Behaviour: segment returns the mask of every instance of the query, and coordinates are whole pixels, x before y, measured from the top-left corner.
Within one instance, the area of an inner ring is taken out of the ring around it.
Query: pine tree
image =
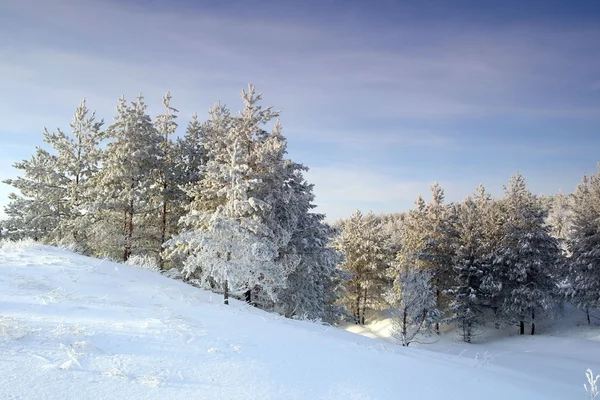
[[[154,223],[157,209],[152,197],[156,179],[160,171],[160,163],[162,138],[154,126],[148,113],[141,93],[135,102],[128,106],[124,98],[120,99],[115,120],[107,130],[107,137],[111,140],[106,147],[102,162],[102,170],[95,182],[98,201],[95,228],[97,252],[105,252],[116,258],[121,252],[121,257],[125,262],[133,253],[150,254],[156,250],[155,244],[158,240],[159,231]]]
[[[554,295],[556,291],[556,284],[551,275],[560,261],[560,251],[557,241],[550,235],[549,228],[545,223],[546,212],[532,193],[527,190],[523,177],[518,173],[510,179],[509,187],[505,187],[505,197],[501,203],[505,216],[501,237],[494,261],[502,280],[502,293],[501,314],[510,321],[519,321],[519,333],[524,335],[524,325],[526,321],[531,321],[531,335],[535,334],[536,315],[548,310],[554,305]]]
[[[365,324],[367,312],[380,309],[384,306],[383,293],[387,291],[390,285],[387,275],[387,270],[393,259],[389,239],[383,234],[378,220],[372,212],[364,216],[358,209],[351,217],[342,223],[341,233],[334,241],[335,248],[346,256],[339,268],[351,274],[352,278],[346,284],[346,290],[347,296],[345,300],[347,309],[351,310],[354,319],[357,324]]]
[[[275,301],[278,293],[285,285],[287,277],[299,263],[299,257],[281,257],[280,251],[292,236],[286,230],[274,222],[279,220],[268,217],[278,210],[271,191],[265,191],[264,187],[275,189],[268,181],[278,181],[279,163],[263,164],[271,156],[276,157],[281,152],[270,139],[279,137],[279,124],[270,136],[261,127],[279,115],[269,107],[263,108],[257,104],[261,98],[250,84],[248,92],[243,91],[244,111],[237,117],[232,117],[226,108],[217,103],[211,110],[211,118],[203,131],[204,146],[207,161],[203,168],[201,181],[187,193],[195,199],[190,206],[191,213],[183,219],[187,230],[170,242],[177,248],[176,253],[189,255],[184,262],[184,272],[189,277],[196,276],[203,286],[215,285],[222,289],[227,304],[230,289],[235,293],[243,293],[251,289],[258,290],[271,301]]]
[[[172,97],[168,91],[163,98],[164,113],[157,117],[155,123],[156,131],[161,137],[156,186],[156,198],[160,211],[159,225],[160,227],[160,237],[158,241],[159,267],[163,270],[165,262],[163,252],[163,245],[177,230],[178,219],[183,215],[182,202],[184,195],[180,185],[187,183],[183,181],[184,175],[184,165],[178,159],[177,148],[171,137],[175,132],[178,126],[175,121],[177,117],[177,110],[170,106],[171,99]]]
[[[100,152],[99,148],[102,132],[100,131],[103,121],[96,122],[94,112],[90,116],[84,99],[77,109],[70,125],[72,132],[70,136],[59,129],[56,134],[44,129],[43,141],[50,146],[53,153],[38,147],[35,155],[29,160],[14,164],[16,168],[24,171],[24,177],[5,181],[21,191],[22,197],[15,194],[11,195],[11,203],[6,210],[10,218],[10,230],[55,244],[62,242],[76,244],[80,251],[85,251],[87,220],[86,205],[89,181],[93,175],[97,173]]]
[[[420,250],[419,257],[433,273],[433,282],[435,286],[436,294],[437,309],[441,311],[445,310],[448,306],[449,300],[446,294],[453,284],[452,258],[454,251],[456,238],[456,234],[453,229],[455,216],[453,206],[444,204],[445,197],[444,192],[437,181],[431,187],[432,201],[426,204],[424,212],[424,223],[423,227],[425,236],[423,246]],[[435,322],[435,329],[438,334],[440,330],[439,322]]]
[[[60,175],[60,179],[65,186],[65,215],[61,220],[60,229],[63,234],[63,243],[74,243],[78,249],[84,253],[88,253],[88,232],[91,222],[88,208],[92,200],[90,196],[92,178],[98,173],[101,154],[100,145],[104,135],[101,129],[104,121],[96,121],[95,113],[88,111],[85,98],[76,110],[70,125],[72,132],[70,136],[59,129],[56,134],[45,131],[45,141],[50,144],[57,154],[56,159],[57,164],[55,172]]]
[[[8,179],[3,182],[19,190],[20,194],[14,193],[9,194],[10,204],[4,209],[8,219],[6,225],[8,236],[15,238],[30,237],[34,239],[53,244],[62,237],[60,226],[61,219],[64,215],[66,193],[64,184],[54,172],[57,164],[56,157],[45,150],[37,146],[36,154],[29,159],[14,164],[15,168],[23,171],[23,176],[13,179]]]
[[[484,307],[489,295],[483,287],[482,282],[490,273],[486,259],[486,249],[483,219],[483,210],[478,207],[478,203],[469,197],[457,207],[457,216],[455,228],[457,235],[457,247],[452,259],[454,276],[453,285],[447,293],[451,297],[450,308],[462,332],[463,341],[470,343],[476,331],[484,322]]]
[[[403,346],[407,346],[416,339],[419,334],[428,333],[436,322],[439,320],[440,312],[436,307],[437,299],[435,288],[433,284],[433,273],[429,270],[404,267],[395,280],[393,289],[387,294],[387,301],[393,306],[392,313],[392,334]]]
[[[588,323],[590,323],[589,309],[600,309],[600,179],[598,174],[583,178],[573,194],[571,226],[567,242],[570,255],[569,260],[569,280],[570,286],[567,292],[569,300],[578,307],[586,311]]]

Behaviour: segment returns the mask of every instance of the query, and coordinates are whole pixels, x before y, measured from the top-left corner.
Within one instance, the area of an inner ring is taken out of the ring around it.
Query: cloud
[[[322,110],[329,114],[318,118],[337,120],[351,111],[356,115],[367,114],[373,118],[459,118],[492,115],[564,115],[568,117],[598,116],[597,108],[573,106],[565,92],[555,97],[546,95],[562,87],[561,81],[597,70],[600,60],[589,50],[598,50],[598,45],[584,43],[600,42],[600,30],[592,28],[561,28],[538,26],[511,26],[507,28],[466,28],[458,30],[447,25],[432,26],[426,23],[392,28],[382,28],[372,34],[359,24],[336,25],[287,19],[245,18],[211,10],[177,9],[157,10],[128,3],[63,0],[40,4],[32,0],[9,4],[13,13],[19,13],[42,26],[28,37],[42,35],[50,26],[57,32],[65,30],[76,37],[76,42],[60,47],[55,42],[38,49],[32,40],[27,48],[40,55],[30,57],[30,65],[64,71],[50,76],[55,85],[88,86],[115,88],[138,86],[137,91],[153,91],[155,86],[166,90],[184,87],[182,97],[195,90],[197,96],[218,98],[235,87],[235,93],[251,80],[280,107],[303,119]],[[46,63],[38,63],[42,55]],[[81,85],[87,77],[89,85]]]
[[[438,157],[473,150],[475,135],[461,132],[469,121],[485,121],[495,127],[510,119],[579,119],[593,122],[600,117],[600,105],[595,97],[590,98],[590,82],[597,82],[600,65],[600,27],[592,25],[571,26],[554,24],[453,25],[453,21],[410,21],[392,26],[375,26],[376,22],[356,17],[300,18],[291,12],[278,18],[260,11],[249,17],[198,4],[72,0],[25,0],[0,3],[0,74],[1,108],[5,117],[0,128],[1,140],[25,140],[32,150],[10,153],[4,160],[7,165],[32,153],[44,126],[65,128],[82,96],[109,124],[119,95],[131,100],[143,91],[152,114],[159,111],[161,95],[170,89],[183,126],[194,111],[203,116],[214,101],[221,100],[234,111],[240,108],[239,91],[252,81],[265,96],[265,103],[282,110],[283,129],[290,142],[290,153],[301,154],[311,168],[309,176],[316,185],[317,202],[332,215],[346,213],[359,206],[388,210],[410,207],[418,192],[426,192],[433,179],[420,167],[410,174],[398,170],[402,157],[413,156],[422,164],[442,164]],[[463,185],[448,181],[448,193],[463,197],[477,186],[470,183]],[[496,140],[518,146],[522,143],[509,137]],[[504,151],[507,160],[511,149],[498,147],[489,153]],[[501,128],[491,130],[504,138]],[[506,122],[505,133],[513,128]],[[492,135],[484,129],[480,136]]]

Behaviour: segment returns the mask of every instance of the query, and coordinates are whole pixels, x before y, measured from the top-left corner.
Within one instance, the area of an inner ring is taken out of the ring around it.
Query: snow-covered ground
[[[468,346],[450,340],[430,347],[435,351],[418,348],[402,348],[380,339],[373,339],[328,326],[286,319],[233,301],[231,306],[222,305],[220,296],[205,292],[151,271],[84,257],[59,249],[37,245],[4,243],[0,248],[0,399],[290,399],[457,399],[520,400],[550,399],[573,400],[587,398],[583,386],[587,367],[600,372],[600,342],[597,337],[551,336],[512,338]]]

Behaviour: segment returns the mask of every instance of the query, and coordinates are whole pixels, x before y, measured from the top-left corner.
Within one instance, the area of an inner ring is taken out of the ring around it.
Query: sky
[[[263,95],[264,104],[279,109],[290,158],[309,167],[305,178],[315,186],[317,209],[331,221],[348,216],[354,211],[392,212],[410,209],[419,193],[429,199],[429,187],[437,180],[444,189],[447,201],[461,201],[482,183],[497,198],[512,175],[519,171],[534,194],[570,193],[585,174],[597,173],[600,147],[600,2],[592,0],[505,0],[381,0],[377,1],[339,0],[256,0],[223,2],[183,0],[1,0],[0,11],[0,180],[17,176],[13,163],[30,157],[42,142],[43,127],[67,129],[76,106],[85,96],[88,106],[109,124],[114,116],[118,98],[123,95],[130,101],[142,92],[153,114],[160,112],[162,94],[171,91],[173,106],[179,110],[180,132],[195,111],[204,119],[211,104],[219,100],[235,112],[241,108],[240,91],[252,82]],[[7,204],[10,187],[0,183],[0,205]]]

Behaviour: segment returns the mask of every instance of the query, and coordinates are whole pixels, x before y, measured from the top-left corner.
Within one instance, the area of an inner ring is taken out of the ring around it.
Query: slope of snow
[[[483,361],[471,354],[404,348],[323,325],[285,319],[234,301],[231,306],[222,305],[220,296],[202,291],[154,272],[85,257],[54,248],[31,244],[2,243],[0,251],[0,399],[228,399],[490,399],[584,399],[584,370],[579,362],[587,355],[588,367],[597,362],[600,349],[588,347],[590,341],[548,349],[546,343],[536,342],[544,351],[544,357],[534,357],[538,347],[528,343],[533,351],[528,353],[510,350],[511,342],[493,351],[514,351],[516,356],[506,357],[503,362]],[[484,349],[473,346],[471,352],[483,353]],[[578,348],[578,354],[565,354]]]

